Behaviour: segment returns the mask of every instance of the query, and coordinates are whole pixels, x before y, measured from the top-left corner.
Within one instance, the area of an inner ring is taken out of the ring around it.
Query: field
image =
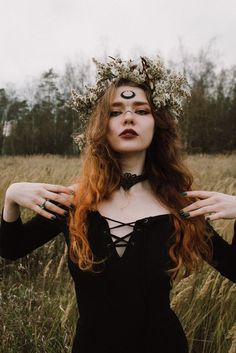
[[[24,258],[15,262],[0,260],[0,277],[1,281],[0,298],[0,353],[69,353],[78,314],[75,301],[73,285],[67,270],[67,257],[63,237],[59,236],[53,241]],[[205,264],[202,272],[181,280],[175,285],[171,295],[171,305],[179,317],[187,336],[191,352],[198,353],[236,353],[236,285]],[[3,205],[5,191],[12,182],[25,181],[43,182],[68,185],[74,182],[78,173],[79,165],[79,160],[75,158],[67,158],[55,156],[36,156],[32,157],[0,157],[0,204]],[[195,189],[213,190],[236,195],[236,154],[230,155],[197,155],[187,157],[187,162],[195,177]],[[227,241],[231,242],[233,231],[233,221],[221,220],[214,223],[214,227]],[[31,216],[31,212],[23,210],[22,216],[25,221]]]

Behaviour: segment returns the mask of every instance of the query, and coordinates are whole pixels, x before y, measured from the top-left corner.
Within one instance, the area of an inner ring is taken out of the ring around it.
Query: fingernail
[[[68,210],[67,212],[66,210],[64,213],[64,216],[68,216],[69,214]]]
[[[210,217],[206,217],[206,221],[209,221],[210,219]]]
[[[180,214],[181,214],[185,213],[182,209],[177,212]]]
[[[52,221],[55,221],[57,218],[54,214],[51,218]]]
[[[179,193],[183,196],[186,196],[187,194],[187,192],[183,191],[185,192],[181,192]]]
[[[75,207],[74,204],[70,204],[69,208],[72,209],[76,208]]]
[[[72,189],[70,193],[71,195],[75,195],[73,194],[75,193]]]
[[[187,218],[190,216],[190,213],[186,212],[182,212],[184,211],[178,213],[182,216],[182,217]]]

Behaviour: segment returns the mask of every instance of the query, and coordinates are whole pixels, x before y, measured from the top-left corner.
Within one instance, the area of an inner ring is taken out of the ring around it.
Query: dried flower
[[[158,110],[164,107],[170,112],[175,120],[181,115],[183,106],[183,101],[190,96],[190,88],[187,81],[184,77],[166,69],[159,57],[156,58],[156,60],[145,57],[141,57],[141,62],[136,64],[131,60],[127,61],[123,61],[119,58],[115,58],[109,57],[109,61],[106,63],[102,63],[93,58],[97,71],[96,84],[92,87],[86,87],[86,92],[82,95],[73,90],[70,104],[79,114],[81,126],[80,131],[73,135],[75,143],[78,143],[80,150],[85,146],[84,132],[87,126],[91,114],[96,104],[111,84],[122,78],[130,80],[138,84],[144,83],[149,86],[152,92],[152,98],[154,106]]]

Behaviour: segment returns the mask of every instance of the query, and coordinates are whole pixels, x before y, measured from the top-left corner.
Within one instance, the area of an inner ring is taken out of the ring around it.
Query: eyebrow
[[[149,107],[150,107],[148,102],[140,101],[135,101],[133,104],[133,106],[137,106],[146,105]],[[124,106],[124,103],[122,102],[113,102],[111,105],[111,107],[117,107]]]

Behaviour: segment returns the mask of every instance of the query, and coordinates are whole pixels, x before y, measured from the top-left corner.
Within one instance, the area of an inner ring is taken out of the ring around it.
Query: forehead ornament
[[[134,98],[136,94],[134,94],[136,93],[130,90],[125,90],[127,91],[123,91],[121,94],[121,97],[125,99],[129,99]]]
[[[190,97],[190,87],[185,77],[172,71],[164,65],[159,57],[153,59],[145,57],[141,57],[137,63],[131,60],[125,62],[119,58],[115,58],[109,57],[108,61],[104,63],[94,59],[97,68],[96,81],[95,85],[91,86],[85,86],[82,94],[72,90],[72,97],[70,103],[71,107],[78,112],[78,128],[77,132],[73,134],[74,140],[82,151],[87,142],[87,138],[86,134],[87,128],[91,115],[100,99],[111,85],[115,85],[121,80],[131,81],[138,85],[143,85],[147,86],[150,92],[150,98],[156,111],[164,108],[170,113],[175,121],[182,115],[183,109],[183,105],[186,99]],[[132,99],[136,94],[131,90],[121,92],[121,97],[125,99]]]

